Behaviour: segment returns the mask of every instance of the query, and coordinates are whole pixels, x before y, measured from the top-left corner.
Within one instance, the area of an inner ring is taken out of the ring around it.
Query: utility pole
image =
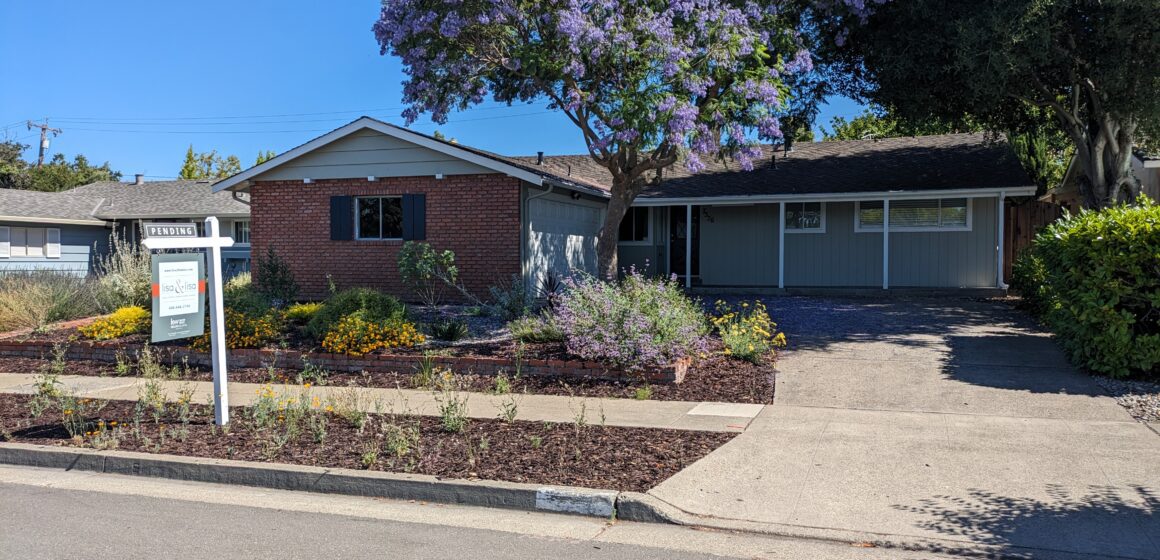
[[[27,126],[28,130],[35,128],[40,128],[40,136],[39,153],[37,165],[38,168],[42,166],[46,151],[49,145],[48,133],[51,133],[54,137],[62,133],[62,129],[53,128],[49,127],[47,116],[42,123],[35,123],[31,120],[27,121]]]

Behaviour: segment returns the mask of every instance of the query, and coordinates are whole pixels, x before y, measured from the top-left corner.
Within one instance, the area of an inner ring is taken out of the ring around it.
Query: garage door
[[[544,197],[530,200],[528,204],[528,214],[530,226],[527,255],[530,287],[535,290],[551,270],[561,277],[565,277],[577,271],[595,273],[597,265],[596,241],[602,218],[602,208],[574,201]]]

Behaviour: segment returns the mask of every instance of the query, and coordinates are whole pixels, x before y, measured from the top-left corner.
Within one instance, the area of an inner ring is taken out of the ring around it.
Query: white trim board
[[[785,202],[809,202],[824,201],[843,202],[865,200],[900,200],[942,198],[994,198],[1004,193],[1007,198],[1018,196],[1033,196],[1036,190],[1035,186],[1013,188],[961,189],[919,191],[890,191],[859,193],[840,193],[730,196],[716,197],[651,198],[634,200],[633,206],[681,206],[689,204],[700,205],[746,205]]]

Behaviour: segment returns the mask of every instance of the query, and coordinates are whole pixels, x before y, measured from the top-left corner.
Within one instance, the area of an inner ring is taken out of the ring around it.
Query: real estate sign
[[[200,253],[181,253],[177,254],[152,254],[152,342],[158,342],[200,336],[205,333],[205,297],[206,293],[205,270],[205,255]]]

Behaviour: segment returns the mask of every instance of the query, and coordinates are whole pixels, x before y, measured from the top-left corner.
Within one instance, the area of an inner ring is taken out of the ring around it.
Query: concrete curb
[[[360,496],[583,515],[610,519],[614,516],[618,492],[575,487],[560,487],[493,481],[447,480],[432,476],[277,464],[264,464],[239,461],[120,451],[103,451],[12,443],[2,443],[0,447],[0,464],[62,469],[280,489]]]
[[[262,463],[121,451],[109,451],[0,442],[0,464],[117,474],[287,490],[568,514],[637,522],[667,524],[731,532],[846,543],[871,543],[875,546],[915,552],[934,552],[972,557],[1025,559],[1028,552],[1046,552],[1042,550],[1015,549],[960,541],[931,539],[698,516],[648,494],[561,486],[545,486],[497,481],[446,480],[432,476]],[[1080,558],[1067,552],[1052,551],[1063,559]]]

